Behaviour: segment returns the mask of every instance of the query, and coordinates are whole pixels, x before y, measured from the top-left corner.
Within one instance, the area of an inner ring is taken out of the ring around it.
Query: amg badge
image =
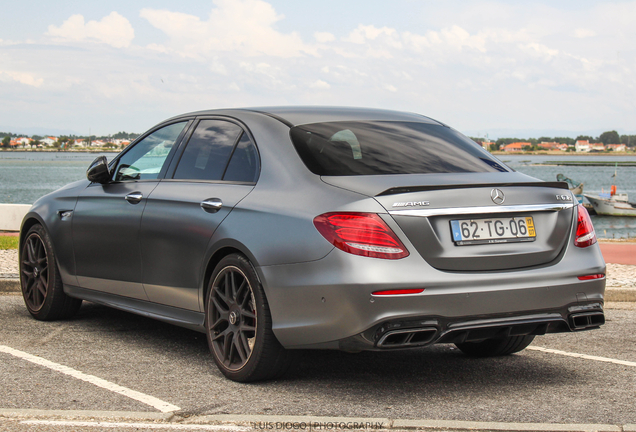
[[[398,202],[393,204],[393,207],[406,207],[425,206],[429,206],[431,202],[427,201],[418,201],[416,202]]]

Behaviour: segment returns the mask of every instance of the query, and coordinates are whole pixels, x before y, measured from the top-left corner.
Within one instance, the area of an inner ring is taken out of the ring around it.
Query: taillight
[[[331,243],[339,249],[352,254],[370,257],[388,259],[400,259],[409,255],[406,248],[395,234],[377,214],[371,213],[357,213],[349,212],[337,213],[333,212],[320,215],[314,218],[314,224],[318,231]]]
[[[576,231],[576,236],[574,241],[574,245],[582,248],[590,246],[596,243],[597,240],[590,216],[586,209],[582,205],[578,205],[578,217]]]

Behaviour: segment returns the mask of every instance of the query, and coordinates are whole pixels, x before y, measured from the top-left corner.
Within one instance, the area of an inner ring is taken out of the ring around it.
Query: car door
[[[203,275],[204,258],[211,238],[218,226],[231,211],[253,188],[258,175],[259,167],[258,153],[252,140],[244,128],[236,122],[220,119],[200,119],[179,158],[175,157],[171,178],[163,180],[150,194],[141,222],[141,243],[143,262],[143,283],[150,301],[158,303],[191,310],[199,310],[199,285]]]
[[[187,125],[187,121],[181,121],[158,128],[136,143],[111,164],[112,176],[111,181],[105,184],[91,183],[79,196],[73,215],[73,243],[75,254],[77,276],[80,287],[138,299],[147,299],[141,280],[141,257],[139,241],[139,228],[142,214],[148,197],[157,184],[175,150],[175,144]]]

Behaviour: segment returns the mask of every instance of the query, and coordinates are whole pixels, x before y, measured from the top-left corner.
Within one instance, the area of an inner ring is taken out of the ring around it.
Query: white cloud
[[[5,71],[0,71],[0,81],[11,81],[18,82],[22,84],[34,87],[40,87],[44,83],[44,79],[35,77],[33,74],[23,72]]]
[[[378,28],[372,25],[360,25],[345,37],[342,41],[361,46],[370,47],[366,54],[376,57],[390,58],[398,51],[409,50],[420,52],[431,49],[460,51],[467,48],[476,50],[480,52],[486,52],[486,44],[490,36],[484,33],[471,34],[466,30],[456,25],[436,31],[430,30],[423,34],[419,34],[408,31],[400,32],[396,29],[387,27]]]
[[[0,89],[4,99],[17,101],[10,109],[0,107],[0,118],[36,118],[30,115],[46,105],[60,107],[67,115],[42,108],[41,119],[94,125],[102,121],[119,122],[110,132],[124,128],[141,132],[138,119],[147,117],[146,126],[175,113],[220,106],[242,106],[310,104],[355,105],[401,109],[424,113],[459,128],[515,127],[531,121],[533,127],[557,127],[580,124],[632,125],[635,112],[632,95],[636,84],[636,58],[634,54],[636,0],[585,2],[574,8],[561,2],[503,2],[499,0],[477,0],[465,4],[460,2],[409,2],[409,20],[391,14],[407,7],[399,3],[381,13],[361,14],[356,22],[339,15],[328,23],[303,14],[286,17],[285,2],[275,8],[266,0],[216,0],[204,14],[194,15],[177,3],[164,10],[147,8],[128,20],[115,12],[92,22],[77,14],[50,27],[47,33],[19,37],[0,28],[0,56],[2,60],[0,76]],[[343,14],[353,14],[356,7],[344,1]],[[19,117],[17,105],[35,105]],[[102,49],[94,43],[128,48],[124,50]],[[59,44],[83,44],[80,49],[62,48]],[[39,98],[47,103],[31,103]]]
[[[454,24],[452,27],[441,31],[441,37],[445,43],[449,46],[459,50],[463,48],[470,48],[475,49],[481,52],[485,52],[485,40],[483,36],[477,35],[471,35],[464,29]]]
[[[320,80],[317,80],[311,84],[310,83],[310,88],[319,89],[330,89],[331,87],[328,83],[324,81],[319,79]]]
[[[228,71],[226,67],[220,60],[218,57],[214,57],[210,65],[209,69],[213,72],[222,75],[228,75]]]
[[[593,30],[588,28],[576,28],[574,32],[574,36],[577,38],[585,38],[592,37],[596,36],[597,33]]]
[[[285,34],[276,30],[273,25],[284,17],[277,14],[271,5],[261,0],[214,0],[215,8],[211,11],[207,20],[202,20],[198,17],[184,13],[146,8],[141,10],[140,15],[152,25],[165,33],[169,38],[169,44],[175,51],[194,58],[203,58],[213,52],[226,52],[239,53],[246,56],[267,56],[287,58],[301,56],[306,54],[317,55],[316,48],[304,43],[297,32]]]
[[[372,25],[364,25],[360,24],[357,28],[350,32],[348,36],[343,39],[346,42],[357,44],[364,44],[370,41],[377,41],[396,49],[402,49],[402,43],[398,31],[395,29],[387,27],[383,27],[379,28]]]
[[[539,57],[545,60],[549,60],[559,55],[559,50],[552,49],[542,44],[536,43],[528,43],[530,44],[520,45],[521,49],[530,55]]]
[[[69,18],[59,27],[53,25],[49,25],[47,34],[57,40],[68,41],[76,41],[80,42],[85,40],[102,42],[117,48],[124,48],[129,46],[134,37],[134,29],[128,20],[116,12],[112,12],[100,21],[90,21],[86,24],[83,16],[78,14],[73,15]]]
[[[316,32],[314,33],[314,37],[318,43],[327,43],[332,42],[336,40],[336,38],[332,33],[326,32]]]
[[[154,43],[151,43],[146,46],[147,49],[153,51],[160,53],[167,53],[169,52],[168,48],[163,45]]]

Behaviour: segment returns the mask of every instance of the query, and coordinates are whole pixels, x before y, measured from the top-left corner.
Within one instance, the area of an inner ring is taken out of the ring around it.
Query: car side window
[[[224,181],[241,182],[255,182],[258,175],[258,154],[255,146],[246,133],[243,134],[235,149],[223,178]]]
[[[117,182],[125,181],[151,179],[157,179],[165,162],[167,157],[179,136],[188,122],[180,122],[171,124],[155,131],[138,142],[118,160],[113,179]]]
[[[201,120],[189,140],[173,177],[175,179],[202,180],[222,180],[229,159],[242,131],[240,127],[233,123],[221,120]]]

